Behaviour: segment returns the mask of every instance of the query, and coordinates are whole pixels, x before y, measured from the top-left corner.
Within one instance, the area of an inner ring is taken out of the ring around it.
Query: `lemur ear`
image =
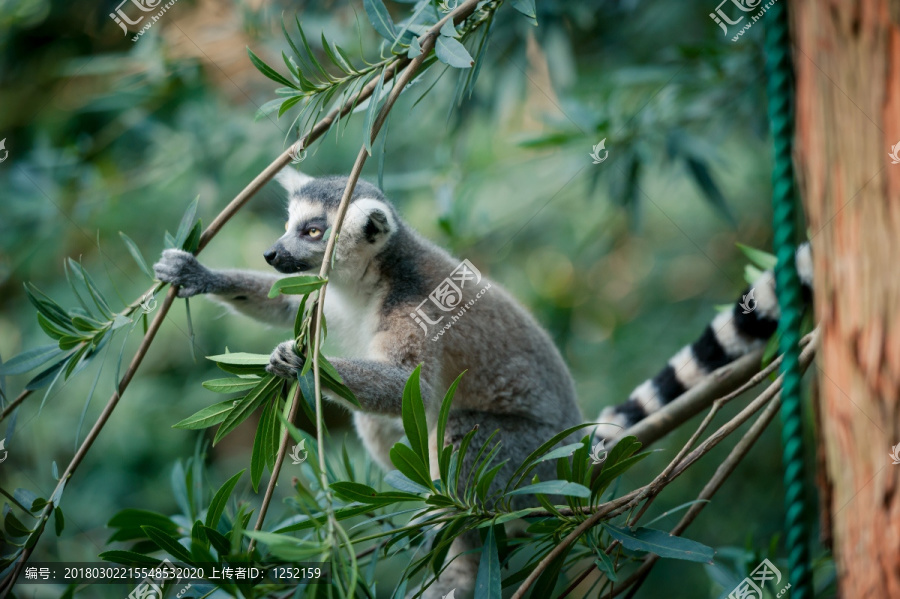
[[[314,179],[311,176],[304,174],[289,166],[283,169],[275,176],[275,180],[285,189],[289,196],[292,196],[308,183]]]
[[[368,211],[366,223],[364,229],[364,233],[366,240],[370,243],[374,243],[380,237],[390,233],[392,229],[388,214],[381,207],[375,207]]]

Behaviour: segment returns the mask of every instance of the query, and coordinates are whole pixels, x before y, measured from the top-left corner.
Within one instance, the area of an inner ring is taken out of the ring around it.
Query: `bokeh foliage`
[[[412,225],[506,286],[548,327],[574,373],[586,417],[619,400],[701,329],[715,308],[741,290],[744,260],[734,242],[767,248],[769,181],[759,31],[732,44],[709,19],[707,2],[692,0],[676,5],[663,2],[539,2],[535,27],[506,5],[491,24],[491,37],[477,83],[462,94],[455,69],[435,69],[403,95],[365,175],[380,182]],[[153,284],[134,260],[120,230],[152,261],[194,197],[199,195],[198,216],[208,220],[296,135],[290,112],[280,119],[264,109],[274,90],[246,56],[245,45],[273,65],[288,47],[281,30],[281,13],[290,27],[296,13],[316,53],[325,60],[318,34],[374,64],[381,40],[360,3],[250,3],[245,5],[183,0],[135,44],[107,18],[114,2],[23,0],[0,4],[0,134],[11,154],[0,166],[0,356],[5,358],[49,343],[22,286],[28,281],[67,307],[79,302],[66,281],[66,271],[90,272],[103,296],[123,298],[115,313]],[[190,327],[181,306],[173,312],[111,423],[66,496],[67,527],[59,539],[41,546],[37,558],[91,561],[106,548],[108,518],[122,509],[138,507],[174,514],[185,506],[169,485],[187,470],[172,464],[195,454],[198,436],[171,426],[216,400],[200,383],[217,375],[204,357],[237,348],[266,353],[288,334],[247,322],[203,301],[193,301]],[[81,417],[95,418],[100,402],[84,403],[89,394],[104,396],[112,391],[112,377],[96,377],[100,359],[86,372],[28,401],[5,436],[10,458],[3,464],[4,488],[53,489],[52,461],[66,463],[79,436]],[[769,435],[690,533],[706,545],[765,548],[781,526],[779,464],[775,438]],[[202,255],[207,265],[264,268],[260,254],[280,232],[284,204],[274,185],[253,201]],[[674,597],[716,596],[754,560],[738,550],[711,581],[701,569],[662,565],[641,593],[664,588]],[[362,139],[368,111],[364,108],[310,151],[302,167],[312,175],[347,171]],[[247,464],[255,430],[242,426],[207,455],[213,490]],[[686,502],[715,465],[716,453],[686,476],[654,510]],[[343,412],[328,408],[337,453],[345,429],[348,460],[358,468],[366,463]],[[658,471],[664,460],[653,456],[630,472],[622,483],[631,486]],[[602,165],[592,165],[588,152],[603,138],[611,155]],[[3,380],[6,397],[14,396],[29,379],[18,375]],[[248,479],[240,479],[234,497],[255,503]],[[398,23],[412,6],[388,2]],[[118,346],[102,365],[109,374],[117,368]],[[683,433],[663,442],[669,456],[680,446]],[[757,513],[754,523],[734,521],[733,513]]]

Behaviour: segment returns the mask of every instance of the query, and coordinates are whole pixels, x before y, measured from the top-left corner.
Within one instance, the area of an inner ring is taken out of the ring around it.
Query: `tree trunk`
[[[900,597],[900,468],[888,457],[900,437],[900,164],[892,164],[888,154],[900,140],[900,0],[797,0],[792,3],[794,54],[797,79],[797,157],[801,193],[805,204],[814,256],[816,316],[823,330],[819,369],[823,441],[831,490],[830,511],[840,596],[846,599],[880,599]]]

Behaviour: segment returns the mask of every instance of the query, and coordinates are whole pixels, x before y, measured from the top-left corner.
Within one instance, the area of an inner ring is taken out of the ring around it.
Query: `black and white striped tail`
[[[764,345],[777,329],[780,311],[775,292],[774,272],[766,271],[746,289],[732,310],[718,314],[694,343],[685,346],[673,356],[657,375],[638,386],[624,403],[604,408],[600,413],[594,434],[597,439],[610,439],[662,407],[696,385],[715,370]],[[804,294],[811,300],[812,286],[812,263],[809,243],[805,243],[797,249],[796,263]]]

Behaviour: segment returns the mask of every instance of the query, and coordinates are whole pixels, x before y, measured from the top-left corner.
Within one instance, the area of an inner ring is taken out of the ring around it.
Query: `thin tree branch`
[[[606,518],[611,518],[637,505],[641,500],[658,487],[667,485],[684,472],[694,463],[745,422],[779,395],[783,377],[779,377],[735,417],[721,427],[697,448],[679,461],[675,467],[667,468],[670,472],[665,478],[657,477],[653,482],[630,493],[631,499],[618,507],[599,510],[586,519],[545,556],[517,589],[511,599],[522,599],[529,588],[547,567],[585,532]],[[815,330],[800,357],[801,367],[805,372],[814,357],[818,336]],[[724,462],[717,471],[717,475],[704,490],[705,492],[715,480],[716,484],[712,492],[714,493],[731,472],[749,448],[748,446],[730,468],[723,470]],[[700,503],[690,508],[683,521],[690,515],[692,520],[699,512],[705,504]],[[740,447],[746,447],[740,442],[730,456]],[[700,500],[706,498],[701,494]],[[618,591],[625,590],[621,586]],[[751,431],[757,430],[751,426]],[[765,428],[766,423],[760,427]],[[771,404],[766,412],[771,409]],[[718,478],[720,471],[722,476]]]
[[[372,126],[370,141],[374,141],[396,101],[432,49],[443,25],[452,18],[455,24],[461,22],[475,11],[479,0],[468,0],[442,19],[420,38],[422,53],[410,61],[405,61],[390,93]],[[322,417],[323,413],[319,364],[321,340],[320,332],[324,311],[324,300],[327,286],[327,282],[319,289],[314,308],[314,318],[311,331],[313,346],[312,367],[314,380],[317,441],[321,487],[325,493],[330,538],[338,521],[334,519],[331,497],[327,477]],[[331,269],[332,258],[344,219],[354,190],[369,154],[364,143],[349,174],[326,246],[319,277],[327,279]],[[285,431],[276,461],[276,467],[272,473],[254,531],[261,530],[267,510],[272,498],[272,493],[287,447],[288,432]],[[299,401],[299,387],[292,400],[291,413],[296,412]]]
[[[21,392],[15,399],[6,406],[0,414],[0,423],[34,391],[30,389],[26,389]]]
[[[358,103],[370,97],[377,86],[377,79],[368,83],[356,94],[315,124],[307,134],[286,150],[246,186],[214,219],[201,235],[196,254],[200,252],[232,217],[279,171],[290,162],[293,149],[300,151],[325,134],[336,120],[349,114]],[[151,327],[145,336],[117,390],[110,399],[91,431],[69,464],[57,488],[72,475],[111,414],[134,375],[175,298],[175,287],[169,290]],[[5,599],[14,585],[16,579],[33,551],[38,539],[34,539],[30,548],[24,550],[10,576],[0,585],[0,599]],[[471,0],[451,13],[455,20],[462,20],[474,12],[477,2]],[[400,58],[385,70],[385,82],[390,81],[399,69],[408,66],[412,61],[407,58]],[[40,536],[53,504],[48,503],[41,515],[40,529],[33,534]],[[430,48],[434,45],[435,35],[429,32]],[[405,87],[408,78],[400,85],[396,85],[392,92]],[[23,394],[18,399],[20,404],[29,395]],[[279,451],[283,462],[284,442]],[[138,304],[145,294],[130,305]],[[155,285],[151,291],[160,287]],[[380,119],[379,128],[384,119]]]

